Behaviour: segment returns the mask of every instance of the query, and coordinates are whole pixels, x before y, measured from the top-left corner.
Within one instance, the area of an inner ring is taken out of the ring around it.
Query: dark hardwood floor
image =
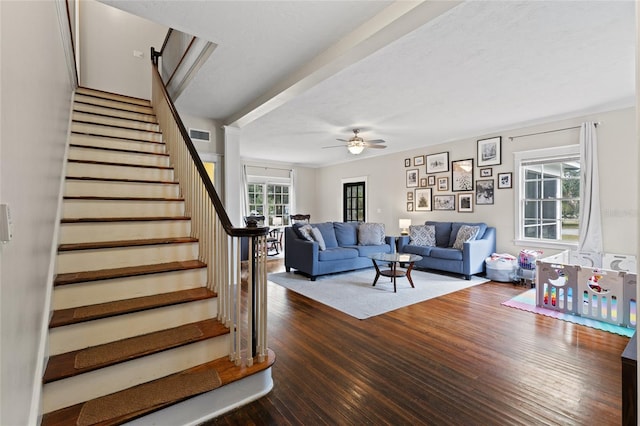
[[[629,338],[502,306],[502,302],[524,291],[523,287],[500,283],[487,283],[365,320],[358,320],[269,282],[269,346],[277,356],[273,371],[274,388],[267,396],[205,424],[210,425],[604,425],[621,425],[621,355]],[[281,261],[272,261],[272,270],[283,270]]]

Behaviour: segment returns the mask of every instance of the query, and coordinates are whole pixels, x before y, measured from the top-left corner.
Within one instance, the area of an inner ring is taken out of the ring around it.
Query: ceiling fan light
[[[348,150],[351,154],[356,155],[360,154],[363,151],[364,147],[363,145],[359,144],[351,144],[348,146]]]

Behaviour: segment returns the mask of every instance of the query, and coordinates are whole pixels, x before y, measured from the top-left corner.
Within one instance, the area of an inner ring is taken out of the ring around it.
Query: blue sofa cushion
[[[338,247],[338,243],[337,241],[333,223],[331,222],[325,222],[323,223],[319,223],[310,225],[313,227],[318,228],[323,238],[327,249],[332,248]]]
[[[461,250],[450,248],[446,248],[434,247],[430,253],[430,257],[434,258],[438,258],[450,260],[462,260],[463,258]]]
[[[452,223],[448,222],[426,221],[424,225],[434,225],[436,232],[436,247],[450,247],[453,243],[449,244],[450,236],[451,238]],[[453,240],[455,242],[455,236]]]
[[[478,232],[476,235],[475,239],[480,239],[483,237],[487,227],[486,223],[475,223],[453,222],[450,236],[447,247],[453,247],[457,237],[458,232],[461,226],[465,225],[472,226],[478,226],[479,228]]]
[[[357,245],[357,236],[358,222],[333,222],[336,238],[339,246],[343,247],[348,246],[353,246]]]
[[[414,245],[408,244],[410,245],[405,245],[402,250],[403,253],[407,253],[420,255],[423,256],[429,256],[431,252],[431,250],[435,247],[425,246],[420,246]]]
[[[351,259],[359,257],[358,250],[351,248],[337,247],[327,249],[318,253],[318,260],[321,261],[342,260],[347,259]]]
[[[371,254],[378,253],[391,253],[391,247],[387,244],[382,244],[380,245],[363,245],[353,246],[354,249],[358,250],[359,256],[365,257]]]

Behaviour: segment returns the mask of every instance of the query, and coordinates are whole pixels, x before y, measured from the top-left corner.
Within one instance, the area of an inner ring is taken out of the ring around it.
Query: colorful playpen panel
[[[636,289],[636,273],[573,264],[569,264],[570,260],[576,260],[566,252],[536,261],[536,286],[537,292],[536,305],[543,308],[593,319],[613,324],[635,328],[637,320]]]

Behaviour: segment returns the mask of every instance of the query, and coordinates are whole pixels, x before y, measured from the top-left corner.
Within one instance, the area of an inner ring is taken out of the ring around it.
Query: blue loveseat
[[[395,249],[395,237],[390,237],[383,234],[380,240],[370,244],[359,235],[360,224],[356,222],[326,222],[322,223],[310,224],[311,228],[316,228],[320,233],[325,246],[325,250],[317,240],[310,241],[298,231],[305,225],[298,224],[285,228],[284,234],[285,240],[285,268],[288,273],[292,268],[308,276],[313,281],[320,275],[354,270],[373,266],[372,260],[366,256],[375,253],[392,253]]]
[[[427,221],[424,226],[433,226],[435,233],[435,245],[422,245],[411,239],[420,231],[419,227],[410,227],[410,231],[413,235],[399,237],[397,249],[401,253],[411,253],[421,255],[423,259],[415,263],[415,267],[438,270],[462,274],[466,279],[470,279],[472,275],[485,272],[485,259],[496,251],[496,229],[484,223],[447,222]],[[458,236],[459,231],[463,225],[470,227],[478,226],[478,232],[474,238],[461,244],[461,249],[453,247]]]

